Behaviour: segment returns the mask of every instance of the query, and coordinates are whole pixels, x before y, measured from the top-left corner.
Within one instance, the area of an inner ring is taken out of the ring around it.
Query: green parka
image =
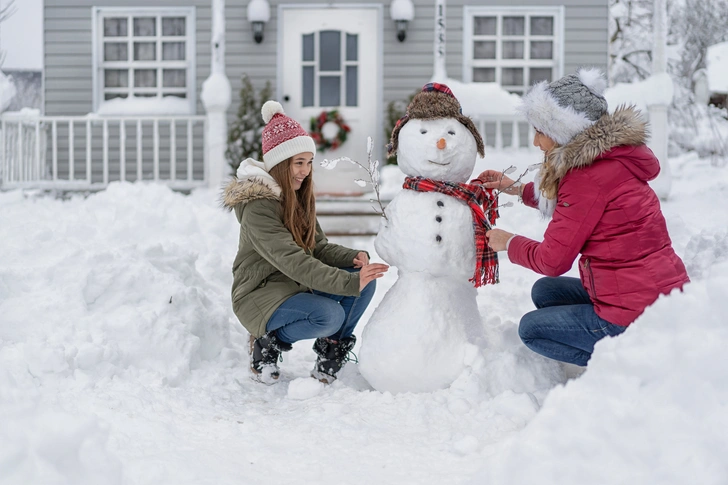
[[[238,251],[233,265],[232,306],[235,314],[250,334],[257,338],[265,334],[266,324],[276,309],[287,299],[295,294],[313,289],[328,293],[349,296],[359,296],[359,273],[351,273],[338,268],[353,267],[353,261],[359,251],[329,243],[317,220],[315,246],[313,251],[306,251],[295,243],[292,235],[283,224],[280,198],[280,188],[271,176],[257,166],[258,162],[249,159],[243,162],[248,164],[247,169],[239,170],[238,176],[229,183],[224,192],[223,204],[229,209],[234,211],[241,226]]]

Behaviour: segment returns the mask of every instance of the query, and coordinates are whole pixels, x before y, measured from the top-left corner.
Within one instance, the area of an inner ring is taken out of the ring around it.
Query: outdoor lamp
[[[251,23],[254,41],[258,44],[262,42],[264,38],[264,24],[270,20],[270,7],[267,0],[251,0],[248,5],[247,10],[248,19]]]
[[[397,35],[397,39],[401,42],[405,41],[408,22],[414,19],[414,6],[411,0],[393,0],[390,7],[390,15],[395,24]]]

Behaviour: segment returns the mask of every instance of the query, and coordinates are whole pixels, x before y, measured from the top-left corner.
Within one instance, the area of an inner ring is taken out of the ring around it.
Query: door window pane
[[[307,107],[314,106],[314,66],[303,66],[302,85],[302,106]]]
[[[357,66],[346,66],[346,106],[358,106],[358,70]]]
[[[358,61],[358,35],[354,34],[346,34],[346,61]]]
[[[543,81],[551,82],[552,78],[552,68],[530,68],[530,83],[534,84],[538,82]]]
[[[320,88],[319,98],[320,102],[319,105],[322,107],[334,107],[340,105],[340,76],[322,76],[319,78]]]
[[[496,35],[497,21],[497,17],[474,17],[474,21],[473,30],[475,35]]]
[[[473,68],[473,82],[495,82],[495,68],[491,67],[486,68]]]
[[[475,41],[473,47],[474,54],[473,55],[474,59],[496,59],[496,41]]]
[[[104,44],[104,61],[124,61],[128,60],[128,44],[126,43],[109,42]]]
[[[127,36],[127,18],[104,18],[104,37],[122,37]]]
[[[553,35],[553,17],[539,17],[535,16],[530,18],[531,35]]]
[[[504,41],[502,44],[502,59],[523,59],[524,55],[524,46],[522,41]]]
[[[502,68],[502,76],[501,84],[504,86],[516,86],[523,85],[524,81],[524,77],[523,68]]]
[[[552,41],[532,41],[530,47],[530,55],[531,59],[553,59],[553,45]]]
[[[134,18],[133,22],[134,28],[134,36],[156,36],[156,19],[153,17],[142,17],[140,18]]]
[[[186,87],[186,69],[163,69],[163,87],[177,87],[182,88]]]
[[[339,71],[341,68],[341,36],[339,31],[321,31],[319,39],[320,46],[319,69],[321,71]]]
[[[109,88],[124,88],[128,87],[128,70],[124,69],[123,70],[117,69],[104,69],[104,87]]]
[[[134,60],[143,61],[152,61],[156,59],[156,42],[134,42]]]
[[[157,87],[157,73],[156,69],[134,69],[134,87]]]
[[[504,16],[502,20],[503,20],[503,35],[524,35],[525,31],[525,21],[524,17],[518,17]]]
[[[186,56],[185,47],[185,42],[162,42],[162,60],[185,60],[185,54]]]
[[[302,60],[305,61],[314,61],[314,34],[304,34],[302,37],[302,43],[303,47]]]
[[[106,100],[108,100],[116,98],[127,98],[128,94],[126,93],[105,93],[104,98]]]
[[[162,36],[184,36],[186,31],[185,23],[186,19],[183,17],[167,17],[162,19]]]

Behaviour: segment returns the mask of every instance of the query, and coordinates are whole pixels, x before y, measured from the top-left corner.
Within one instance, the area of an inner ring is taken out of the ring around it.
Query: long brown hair
[[[291,233],[296,243],[301,247],[308,250],[313,249],[315,245],[316,225],[315,200],[312,180],[313,176],[313,170],[304,180],[298,191],[294,190],[292,183],[291,165],[293,158],[292,157],[276,165],[269,172],[281,188],[281,194],[282,216],[284,225]]]
[[[540,170],[540,180],[539,189],[547,199],[556,199],[560,181],[564,174],[559,173],[556,169],[554,161],[554,153],[557,147],[555,147],[544,153],[544,158],[542,166]]]

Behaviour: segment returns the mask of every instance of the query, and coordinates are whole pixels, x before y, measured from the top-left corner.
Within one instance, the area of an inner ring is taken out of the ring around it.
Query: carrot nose
[[[444,138],[440,138],[437,143],[437,145],[438,149],[442,149],[446,148],[447,144],[445,139]]]

